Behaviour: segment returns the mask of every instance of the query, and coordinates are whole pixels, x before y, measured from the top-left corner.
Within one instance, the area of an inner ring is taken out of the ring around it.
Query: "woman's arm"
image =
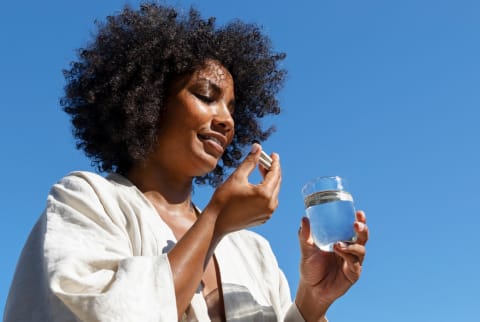
[[[218,242],[228,233],[261,224],[268,220],[278,205],[278,195],[281,179],[281,173],[278,155],[273,155],[273,164],[268,172],[264,171],[264,180],[261,184],[255,185],[248,182],[248,177],[257,165],[261,149],[259,145],[254,144],[251,152],[237,169],[232,174],[214,193],[211,200],[197,220],[168,254],[174,281],[178,315],[181,316],[188,306],[201,280],[206,265],[210,259]]]
[[[142,225],[146,224],[141,217],[136,217],[135,213],[146,209],[131,210],[128,201],[123,202],[109,183],[99,176],[76,173],[63,179],[51,189],[44,215],[44,227],[42,232],[38,232],[37,242],[41,244],[38,248],[43,265],[31,265],[32,254],[25,257],[18,267],[36,280],[35,287],[42,287],[48,300],[32,299],[38,303],[44,301],[45,305],[39,305],[31,312],[32,320],[45,320],[34,316],[48,316],[48,321],[68,321],[72,320],[89,321],[174,321],[178,318],[175,306],[175,295],[169,261],[166,254],[155,256],[136,256],[139,252],[135,250]],[[19,279],[17,293],[28,292],[28,288]],[[15,310],[22,310],[22,303],[15,303]],[[26,250],[30,246],[27,241]]]

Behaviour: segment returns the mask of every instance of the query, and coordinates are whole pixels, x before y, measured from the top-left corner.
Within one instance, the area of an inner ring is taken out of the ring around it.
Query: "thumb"
[[[309,219],[307,217],[303,217],[301,221],[301,225],[299,230],[298,235],[300,246],[300,248],[302,256],[308,256],[308,255],[311,251],[314,246],[313,238],[311,236],[311,231]]]
[[[251,148],[251,151],[243,161],[238,167],[236,171],[240,176],[243,176],[248,177],[256,167],[257,164],[259,160],[260,153],[262,149],[260,145],[258,143],[254,143]]]

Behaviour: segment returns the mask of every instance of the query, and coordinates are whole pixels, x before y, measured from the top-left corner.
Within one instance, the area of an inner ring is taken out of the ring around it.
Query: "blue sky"
[[[300,190],[304,182],[318,175],[341,175],[348,179],[357,207],[366,211],[371,235],[362,279],[329,310],[330,321],[478,321],[480,278],[477,273],[480,262],[476,246],[479,225],[480,139],[480,3],[476,1],[412,0],[393,1],[316,0],[291,2],[247,0],[231,1],[173,1],[186,9],[192,3],[206,16],[217,16],[219,24],[235,18],[260,24],[271,38],[276,49],[288,53],[283,65],[290,72],[280,96],[283,113],[265,123],[277,125],[277,132],[264,145],[264,150],[279,152],[282,161],[283,181],[279,208],[269,223],[254,229],[269,239],[294,293],[297,285],[299,252],[296,234],[303,211]],[[3,308],[18,256],[31,228],[43,209],[50,185],[72,170],[92,170],[90,163],[74,146],[69,123],[58,103],[64,83],[61,71],[75,56],[75,49],[85,44],[94,28],[93,21],[122,9],[124,1],[93,1],[27,0],[4,2],[0,14],[0,36],[2,55],[0,61],[0,130],[2,181],[0,192],[3,209],[0,242],[2,257],[0,271],[0,304]],[[208,202],[209,189],[197,189],[194,200],[201,206]]]

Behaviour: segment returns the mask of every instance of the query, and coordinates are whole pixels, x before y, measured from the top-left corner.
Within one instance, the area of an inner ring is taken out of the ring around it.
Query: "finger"
[[[352,262],[358,262],[362,263],[366,254],[366,250],[365,246],[358,244],[350,244],[343,242],[337,242],[334,247],[335,251],[337,251],[337,250],[341,253]]]
[[[280,177],[276,185],[275,186],[273,193],[273,198],[278,199],[279,194],[280,192],[282,179],[281,176]]]
[[[356,244],[352,245],[347,245],[344,243],[340,242],[335,244],[334,251],[339,257],[343,259],[343,269],[346,277],[352,284],[356,282],[359,278],[361,273],[362,267],[362,263],[365,256],[360,254],[362,253],[359,249],[354,250],[356,251],[352,251],[352,248],[363,248],[365,247]]]
[[[261,150],[261,146],[257,143],[253,143],[255,144],[252,144],[251,151],[243,161],[237,168],[235,172],[238,175],[242,177],[248,177],[252,172],[255,168],[258,162]]]
[[[353,267],[362,266],[366,253],[366,249],[363,245],[355,244],[349,244],[342,242],[337,242],[334,247],[334,251],[347,262],[347,264]]]
[[[343,242],[336,242],[334,246],[334,250],[336,254],[337,254],[349,263],[353,264],[354,263],[360,263],[362,254],[360,250],[361,249],[355,249],[351,250],[353,245],[348,245],[347,243]],[[363,246],[358,246],[361,247]]]
[[[316,248],[311,235],[311,231],[309,219],[307,217],[303,217],[301,221],[300,229],[299,230],[298,235],[300,246],[301,253],[302,257],[308,257],[311,253],[314,248]]]
[[[265,177],[268,171],[260,162],[259,164],[259,170],[261,174],[262,178],[266,178]]]
[[[367,242],[369,238],[369,231],[368,227],[365,223],[358,221],[357,220],[354,224],[354,228],[357,235],[357,239],[356,243],[360,244],[361,245],[366,245]]]
[[[366,217],[364,211],[363,211],[360,210],[356,212],[356,217],[357,221],[364,223],[366,223]]]
[[[275,209],[278,207],[279,201],[279,196],[281,185],[281,176],[280,178],[273,187],[273,191],[269,192],[272,194],[269,197],[269,204],[270,209]]]

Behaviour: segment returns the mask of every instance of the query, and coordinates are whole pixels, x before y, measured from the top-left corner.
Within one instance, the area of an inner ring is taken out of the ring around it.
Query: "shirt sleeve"
[[[306,321],[304,320],[295,303],[293,302],[288,309],[285,316],[284,321],[285,322],[302,322]]]
[[[284,309],[284,317],[283,322],[305,322],[304,318],[300,312],[295,302],[296,301],[291,301],[290,294],[290,289],[285,275],[279,267],[279,292],[281,300],[282,306]],[[321,322],[329,322],[325,317]]]
[[[121,214],[112,212],[109,197],[99,198],[101,192],[86,180],[78,176],[68,176],[53,187],[49,196],[46,211],[46,226],[44,252],[48,287],[80,321],[177,321],[176,301],[172,275],[167,255],[149,256],[133,256],[132,243],[127,232],[129,223]]]
[[[259,240],[259,245],[258,249],[261,249],[262,266],[266,267],[266,276],[263,277],[267,280],[271,280],[270,284],[275,286],[273,292],[276,295],[271,297],[277,298],[281,309],[281,313],[278,317],[278,321],[291,322],[305,322],[295,303],[291,299],[290,289],[288,281],[283,271],[279,266],[269,242],[262,237],[255,235],[257,240]],[[271,278],[275,276],[274,280]]]
[[[305,322],[295,303],[291,301],[290,294],[290,289],[286,278],[283,272],[279,269],[279,275],[280,284],[279,291],[282,302],[282,306],[284,307],[284,322]]]

